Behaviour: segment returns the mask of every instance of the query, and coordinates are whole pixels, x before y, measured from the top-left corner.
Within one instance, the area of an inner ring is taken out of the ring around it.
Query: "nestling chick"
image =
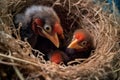
[[[60,64],[62,62],[66,64],[67,63],[69,59],[67,55],[63,52],[59,50],[58,50],[51,52],[49,55],[49,59],[52,63],[53,62],[57,64]]]
[[[71,60],[73,60],[77,58],[86,58],[90,56],[91,49],[92,51],[93,49],[93,38],[88,31],[87,31],[83,29],[79,29],[74,32],[72,40],[68,46],[66,51]]]
[[[64,38],[62,26],[61,26],[59,18],[56,13],[52,8],[45,6],[32,6],[28,8],[27,8],[25,12],[21,14],[16,15],[15,21],[15,25],[16,24],[22,23],[22,26],[20,32],[22,39],[23,41],[26,37],[28,40],[28,41],[31,45],[33,47],[37,44],[43,43],[45,42],[39,42],[37,43],[37,40],[38,36],[43,37],[50,40],[56,47],[59,47],[59,40],[58,36],[61,36],[59,37]]]

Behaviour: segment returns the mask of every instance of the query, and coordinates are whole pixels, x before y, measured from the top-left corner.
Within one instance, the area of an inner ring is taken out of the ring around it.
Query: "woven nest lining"
[[[48,62],[50,61],[46,62],[40,54],[38,57],[30,56],[27,55],[32,54],[30,45],[26,42],[21,41],[18,34],[15,34],[19,37],[15,40],[12,36],[12,33],[15,32],[14,28],[11,29],[11,25],[12,27],[14,26],[13,22],[13,18],[14,16],[25,8],[33,4],[33,3],[32,0],[27,1],[25,0],[11,0],[9,1],[3,0],[4,5],[6,5],[5,7],[1,9],[1,22],[0,27],[1,25],[0,32],[0,51],[1,65],[5,64],[6,65],[11,65],[17,74],[18,78],[24,78],[19,75],[23,74],[25,79],[41,79],[54,80],[71,79],[86,80],[84,79],[97,80],[101,79],[104,80],[111,80],[120,79],[120,61],[119,63],[120,57],[120,52],[119,47],[120,49],[119,38],[119,33],[120,27],[117,22],[113,16],[113,14],[107,14],[101,11],[101,8],[97,6],[92,4],[90,1],[80,0],[73,1],[67,0],[56,1],[52,0],[45,0],[47,1],[42,0],[36,1],[34,4],[52,6],[55,10],[60,18],[61,18],[61,23],[63,27],[64,25],[64,32],[68,42],[67,44],[68,44],[72,37],[72,33],[73,33],[75,29],[82,28],[86,29],[87,30],[91,33],[94,38],[94,42],[95,50],[92,52],[90,57],[83,62],[77,65],[72,66],[70,65],[67,66],[63,65],[58,65]],[[15,77],[16,73],[11,77],[13,78]],[[77,62],[81,62],[80,60],[76,60]],[[7,66],[8,67],[11,69],[11,67]],[[3,66],[1,69],[3,68],[3,70],[4,70]],[[19,74],[16,70],[18,70]],[[26,72],[23,71],[25,70]]]

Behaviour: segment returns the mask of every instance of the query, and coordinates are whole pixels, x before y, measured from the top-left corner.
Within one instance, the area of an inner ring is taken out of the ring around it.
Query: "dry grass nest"
[[[120,29],[119,18],[115,16],[116,15],[110,13],[106,13],[102,11],[101,7],[97,6],[94,4],[89,0],[0,0],[0,75],[0,79],[24,80],[77,80],[119,80],[120,78]],[[91,52],[91,56],[87,59],[81,63],[80,59],[75,60],[81,64],[73,65],[69,65],[67,66],[63,64],[58,65],[44,60],[43,57],[42,53],[37,50],[35,50],[31,48],[31,47],[28,42],[24,42],[20,40],[19,29],[20,28],[16,29],[14,27],[13,19],[16,14],[20,12],[25,10],[26,6],[27,7],[34,4],[35,5],[44,5],[53,7],[57,13],[61,20],[61,25],[65,27],[64,32],[65,36],[68,40],[68,42],[74,30],[78,28],[83,28],[87,30],[92,34],[94,38],[94,42],[95,50]],[[40,54],[36,57],[32,54],[32,50]],[[12,34],[15,34],[17,38],[12,37]]]

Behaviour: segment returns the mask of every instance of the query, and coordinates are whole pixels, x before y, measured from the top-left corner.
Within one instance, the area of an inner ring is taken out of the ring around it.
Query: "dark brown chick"
[[[58,48],[60,44],[58,36],[61,38],[64,38],[63,31],[62,27],[61,26],[60,21],[57,15],[53,9],[49,7],[45,6],[34,6],[36,5],[32,6],[28,8],[27,8],[25,12],[21,14],[18,14],[15,19],[15,23],[17,24],[22,23],[22,26],[20,32],[22,39],[23,41],[26,37],[27,38],[29,43],[30,43],[32,47],[35,47],[36,44],[40,44],[39,45],[42,43],[45,43],[45,40],[44,42],[40,41],[39,43],[37,38],[39,37],[43,37],[49,40]]]
[[[83,29],[79,29],[74,32],[72,40],[68,46],[66,51],[71,60],[73,60],[77,58],[88,58],[89,57],[91,52],[93,49],[93,38],[89,32]]]

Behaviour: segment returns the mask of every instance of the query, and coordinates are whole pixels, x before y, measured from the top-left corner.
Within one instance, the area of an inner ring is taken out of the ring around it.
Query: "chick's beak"
[[[52,35],[48,34],[47,32],[43,31],[43,34],[55,45],[58,49],[59,47],[59,41],[57,33],[55,33]]]
[[[78,44],[78,40],[76,39],[74,39],[68,46],[67,48],[75,49],[78,50],[76,49],[81,49],[83,47]]]

